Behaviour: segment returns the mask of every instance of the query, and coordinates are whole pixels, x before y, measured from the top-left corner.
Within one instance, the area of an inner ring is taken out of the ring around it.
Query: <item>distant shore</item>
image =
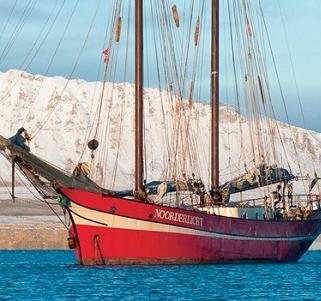
[[[67,249],[68,247],[67,243],[68,231],[49,207],[48,205],[39,201],[35,201],[16,199],[18,200],[0,200],[0,249],[4,250],[27,249]],[[54,210],[64,219],[61,208],[57,205],[53,205]]]

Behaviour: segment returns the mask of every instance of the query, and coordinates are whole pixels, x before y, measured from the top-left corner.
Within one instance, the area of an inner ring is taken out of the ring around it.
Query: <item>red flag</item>
[[[111,49],[107,48],[102,51],[103,57],[103,59],[104,63],[108,63],[109,60],[110,50]]]
[[[105,51],[104,49],[102,53],[105,55],[109,55],[110,51],[109,48],[106,48]]]

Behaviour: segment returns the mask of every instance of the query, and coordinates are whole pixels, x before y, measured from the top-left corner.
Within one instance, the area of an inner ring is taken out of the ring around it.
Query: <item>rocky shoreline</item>
[[[68,234],[67,230],[47,204],[39,201],[31,201],[18,199],[14,201],[10,200],[0,200],[0,250],[18,250],[51,249],[67,249],[68,247],[67,240]],[[51,206],[58,215],[64,220],[61,208],[55,204]]]
[[[0,225],[0,250],[31,250],[68,249],[67,241],[68,234],[66,229],[60,225],[52,224],[10,224]]]

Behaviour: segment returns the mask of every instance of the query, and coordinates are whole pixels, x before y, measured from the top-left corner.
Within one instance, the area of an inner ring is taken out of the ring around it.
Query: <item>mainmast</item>
[[[218,189],[219,183],[219,0],[212,0],[211,35],[211,188],[212,192]]]
[[[135,193],[139,192],[143,187],[143,0],[136,0],[135,3]]]

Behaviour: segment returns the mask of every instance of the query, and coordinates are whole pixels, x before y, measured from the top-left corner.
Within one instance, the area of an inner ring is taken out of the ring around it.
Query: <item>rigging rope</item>
[[[29,0],[29,1],[22,13],[21,17],[19,18],[17,23],[7,43],[4,47],[0,55],[0,65],[2,65],[10,51],[15,43],[25,24],[32,13],[33,10],[38,0]]]
[[[89,38],[92,29],[96,19],[99,9],[102,0],[100,0],[97,6],[88,31],[86,35],[85,39],[81,47],[78,55],[74,64],[71,72],[65,85],[60,93],[60,97],[58,94],[57,100],[53,103],[51,110],[49,110],[44,119],[39,123],[39,127],[37,127],[37,129],[34,133],[33,137],[34,137],[41,131],[44,126],[48,121],[51,115],[52,115],[58,104],[61,100],[70,80],[72,77],[75,71],[86,44]]]
[[[16,7],[17,3],[18,0],[15,0],[15,1],[10,11],[2,29],[0,35],[0,40],[2,39],[3,35],[3,34],[6,30],[10,20]]]
[[[284,108],[286,116],[287,124],[288,122],[288,126],[290,129],[290,123],[288,113],[286,106],[285,99],[281,86],[279,75],[279,74],[276,68],[276,64],[274,55],[273,55],[271,43],[269,37],[268,38],[268,43],[272,58],[273,62],[274,68],[276,75],[279,87],[280,93]],[[297,162],[300,172],[300,174],[303,174],[302,171],[300,162],[296,146],[293,137],[292,139],[292,143],[296,156],[298,160]],[[261,3],[261,1],[259,1],[260,13],[261,11],[262,18],[264,25],[265,30],[268,35],[268,31]]]
[[[44,27],[43,25],[33,45],[28,52],[22,63],[20,64],[19,69],[25,69],[29,68],[33,61],[37,56],[41,48],[44,44],[55,24],[57,19],[61,12],[65,4],[65,0],[64,0],[58,10],[49,28],[45,34],[44,38],[43,38],[33,56],[29,61],[29,63],[25,66],[23,66],[26,62],[28,58],[32,53],[37,44],[49,21],[51,17],[51,16],[55,10],[57,2],[56,3],[50,13],[46,21]],[[21,77],[16,79],[13,83],[9,82],[2,95],[1,96],[1,100],[2,100],[9,96],[12,89],[20,82],[21,78]],[[25,118],[25,119],[24,123],[28,117],[28,116],[32,110],[33,105],[31,105],[29,110]],[[38,95],[41,88],[41,85],[38,92]]]

